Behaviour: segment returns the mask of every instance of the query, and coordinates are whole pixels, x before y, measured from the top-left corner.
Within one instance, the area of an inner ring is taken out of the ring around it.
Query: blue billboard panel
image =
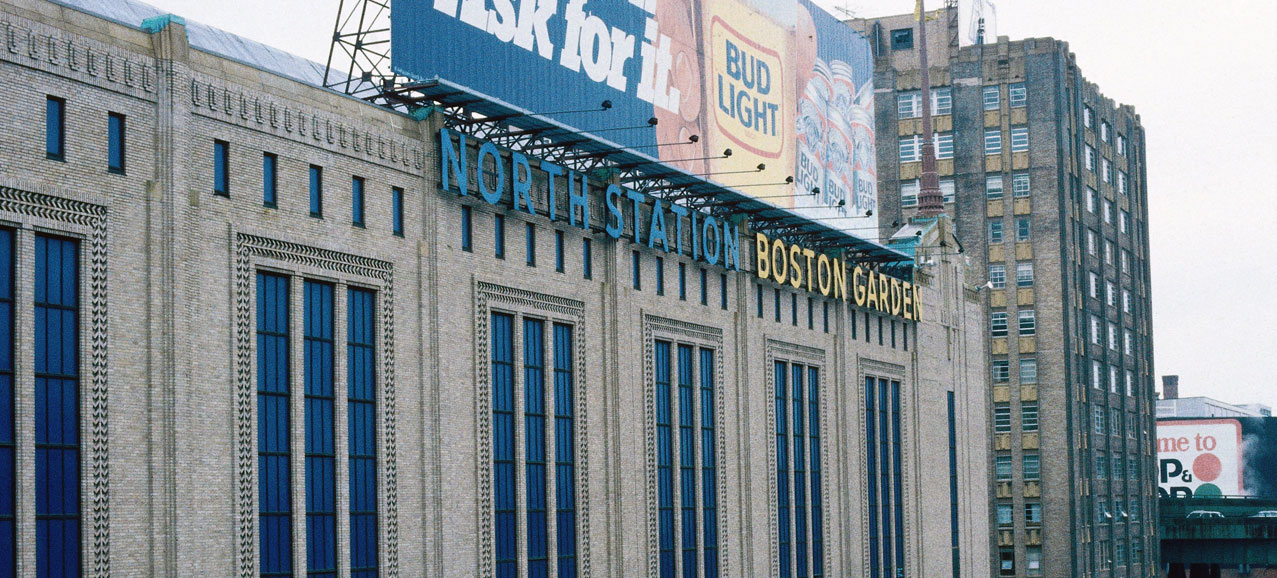
[[[444,79],[472,91],[534,113],[542,114],[585,132],[605,131],[606,139],[729,186],[750,185],[742,190],[841,228],[871,229],[877,218],[863,216],[876,207],[872,66],[869,42],[830,15],[806,0],[401,0],[392,11],[392,64],[395,72],[417,80]]]

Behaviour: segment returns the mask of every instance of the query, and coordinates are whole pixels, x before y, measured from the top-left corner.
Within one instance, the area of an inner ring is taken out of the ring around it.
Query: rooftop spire
[[[923,135],[922,154],[922,171],[919,197],[920,215],[926,217],[932,217],[944,212],[943,196],[939,188],[931,113],[931,92],[925,27],[926,23],[926,13],[924,7],[924,0],[917,0],[915,14],[918,24],[918,45],[921,73],[921,94]]]

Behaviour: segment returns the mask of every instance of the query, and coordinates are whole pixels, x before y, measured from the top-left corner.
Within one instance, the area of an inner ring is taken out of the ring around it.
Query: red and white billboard
[[[1236,496],[1248,495],[1244,482],[1243,430],[1238,419],[1195,419],[1191,420],[1158,420],[1157,425],[1157,445],[1159,469],[1159,496],[1173,498]]]

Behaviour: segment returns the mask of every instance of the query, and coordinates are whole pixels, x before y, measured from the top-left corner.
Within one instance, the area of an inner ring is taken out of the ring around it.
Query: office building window
[[[1123,344],[1124,342],[1123,348],[1124,354],[1129,355],[1133,355],[1133,344],[1132,333],[1130,329],[1125,329],[1123,333]]]
[[[1012,458],[1008,455],[997,455],[995,458],[995,476],[998,481],[1009,481],[1012,477]]]
[[[1106,429],[1106,414],[1104,408],[1100,407],[1093,407],[1093,432],[1101,435],[1105,433]]]
[[[536,267],[536,232],[535,225],[529,222],[525,224],[525,264],[530,267]]]
[[[901,163],[912,162],[918,162],[921,158],[921,136],[917,135],[900,137],[899,144],[899,154]]]
[[[461,207],[461,250],[468,252],[473,251],[472,208],[466,204]]]
[[[225,141],[214,140],[214,179],[213,194],[223,196],[229,196],[229,182],[230,178],[229,157],[229,143]]]
[[[1009,372],[1010,365],[1008,360],[993,360],[991,365],[992,371],[992,378],[995,383],[1005,383],[1009,382],[1010,375]]]
[[[1118,369],[1114,366],[1109,366],[1109,388],[1111,393],[1118,393],[1118,389],[1119,385],[1118,380]]]
[[[1106,121],[1102,121],[1100,124],[1100,136],[1102,141],[1106,143],[1110,142],[1110,124]]]
[[[1127,145],[1127,141],[1126,137],[1120,134],[1116,134],[1116,150],[1119,155],[1126,156],[1128,150]]]
[[[336,479],[334,364],[334,289],[332,285],[308,280],[304,282],[303,327],[304,441],[304,460],[306,519],[306,561],[308,575],[335,576],[337,569],[336,541],[337,534]]]
[[[1083,124],[1085,128],[1092,128],[1093,122],[1093,113],[1092,109],[1088,106],[1083,106]]]
[[[990,266],[989,280],[993,289],[1004,289],[1006,285],[1006,269],[1005,265],[998,264]]]
[[[1128,234],[1130,229],[1130,212],[1121,209],[1119,216],[1119,232],[1123,234]]]
[[[1035,481],[1040,479],[1040,456],[1036,454],[1025,453],[1023,457],[1022,467],[1025,481]]]
[[[1008,318],[1006,312],[993,312],[991,315],[991,335],[994,337],[1006,337],[1008,333]]]
[[[713,349],[697,348],[691,345],[657,341],[655,345],[656,413],[658,443],[656,460],[658,469],[659,501],[658,505],[660,561],[660,576],[673,577],[680,566],[685,576],[697,576],[698,558],[702,560],[705,576],[718,575],[717,544],[718,533],[716,503],[717,493],[716,458],[713,435],[715,431]],[[672,368],[671,352],[677,346],[677,368]],[[698,436],[701,443],[699,461],[696,444]],[[698,550],[698,533],[703,540],[702,549]],[[698,478],[701,483],[701,494],[696,493]],[[698,513],[702,524],[697,524]],[[677,375],[677,384],[671,381]]]
[[[392,234],[402,237],[404,234],[404,223],[403,219],[404,211],[403,203],[404,199],[404,192],[402,188],[392,187]]]
[[[1120,253],[1120,268],[1122,273],[1129,275],[1130,273],[1130,260],[1131,262],[1130,252],[1124,249]]]
[[[899,119],[909,119],[921,117],[921,101],[919,91],[902,91],[897,94],[897,110]]]
[[[575,575],[576,563],[575,477],[574,460],[575,429],[573,407],[572,326],[553,323],[547,340],[545,320],[522,317],[522,408],[517,407],[515,381],[515,315],[493,312],[491,319],[491,374],[493,424],[494,546],[496,575],[500,578],[514,578],[525,567],[529,575],[547,576],[550,556],[557,556],[561,574],[567,568],[567,575]],[[555,489],[557,517],[552,521],[548,515],[547,489],[552,485]],[[546,347],[553,351],[553,382],[547,383]],[[557,540],[558,552],[550,553],[547,545]],[[552,408],[554,428],[546,427]],[[523,467],[522,480],[516,471],[521,460]],[[521,446],[516,432],[524,432]],[[518,492],[520,482],[525,486]]]
[[[505,219],[503,214],[494,214],[494,256],[499,259],[505,259]]]
[[[1093,173],[1096,172],[1096,157],[1095,150],[1089,145],[1084,145],[1084,153],[1085,169]]]
[[[911,50],[913,47],[913,28],[903,28],[890,31],[890,38],[892,50]]]
[[[1037,362],[1035,358],[1024,358],[1019,360],[1019,380],[1021,384],[1036,384],[1038,367]]]
[[[270,153],[263,153],[263,206],[274,208],[277,206],[278,166],[277,155]]]
[[[592,278],[592,239],[588,237],[582,238],[582,264],[583,278],[588,280]]]
[[[1109,425],[1110,423],[1110,436],[1119,437],[1122,433],[1122,412],[1117,408],[1110,408]],[[1115,468],[1114,472],[1116,476],[1119,472]],[[1117,459],[1121,458],[1118,456],[1113,456]]]
[[[1129,194],[1129,183],[1127,173],[1118,170],[1116,178],[1117,182],[1117,189],[1119,193],[1124,196]]]
[[[1009,433],[1011,430],[1011,414],[1010,407],[1005,403],[995,404],[994,411],[994,433]]]
[[[66,104],[64,99],[52,96],[46,96],[46,159],[61,161],[65,160],[65,112]]]
[[[986,175],[986,198],[990,200],[995,200],[1003,198],[1003,192],[1004,182],[1003,175],[999,174],[994,175]]]
[[[1099,299],[1099,276],[1094,272],[1088,272],[1089,286],[1089,294],[1091,298]]]
[[[704,306],[708,304],[708,274],[707,270],[702,268],[700,270],[700,303]]]
[[[904,181],[900,183],[900,201],[901,207],[912,207],[917,206],[920,187],[919,181],[915,179],[910,181]]]
[[[1034,276],[1033,263],[1029,262],[1022,262],[1016,264],[1016,273],[1017,287],[1031,287],[1034,283]]]
[[[907,575],[904,560],[904,547],[901,434],[900,423],[900,382],[866,376],[865,381],[867,455],[866,482],[868,498],[870,562],[870,576],[886,576]]]
[[[1012,504],[997,504],[996,510],[997,516],[997,522],[999,526],[1005,527],[1009,527],[1013,525],[1013,517]]]
[[[936,157],[938,160],[952,159],[954,154],[954,136],[952,132],[936,132],[934,138],[934,145]]]
[[[365,207],[364,198],[364,179],[360,177],[356,176],[352,178],[352,225],[358,227],[365,227],[364,212]]]
[[[1086,189],[1087,194],[1086,201],[1086,205],[1087,211],[1093,214],[1097,212],[1097,209],[1099,197],[1098,192],[1094,189],[1088,186]]]
[[[1105,240],[1104,244],[1105,250],[1104,258],[1105,264],[1111,266],[1115,264],[1115,246],[1112,241]]]
[[[1115,324],[1112,322],[1108,322],[1107,330],[1108,346],[1110,350],[1118,350],[1118,345],[1117,330]]]
[[[632,288],[635,290],[641,290],[641,256],[638,250],[633,250],[631,256]]]
[[[1102,365],[1099,361],[1093,360],[1092,363],[1092,386],[1097,389],[1102,389],[1103,387]]]
[[[942,179],[939,179],[938,184],[942,197],[943,203],[949,204],[954,202],[956,189],[954,179],[950,178],[946,178]]]
[[[1027,104],[1027,90],[1024,82],[1020,82],[1008,84],[1008,94],[1009,106],[1013,108],[1025,107]]]
[[[1029,140],[1028,127],[1022,126],[1010,128],[1011,146],[1011,152],[1024,152],[1029,150]]]
[[[984,136],[984,151],[986,155],[993,155],[1001,153],[1002,145],[1002,137],[1000,129],[986,129]]]
[[[560,273],[565,271],[565,238],[563,230],[555,230],[555,270]]]
[[[260,571],[263,576],[286,576],[292,574],[292,512],[290,458],[290,387],[289,278],[280,275],[257,273],[257,367],[258,479]]]
[[[1107,158],[1102,158],[1101,161],[1102,169],[1101,174],[1102,182],[1107,183],[1111,183],[1113,180],[1113,167],[1111,161]]]
[[[931,112],[933,116],[942,115],[948,115],[952,114],[952,88],[945,86],[932,89],[932,108]]]
[[[1027,173],[1016,173],[1012,175],[1012,180],[1013,196],[1018,198],[1030,196],[1031,192],[1030,185],[1030,175]]]
[[[1000,88],[996,85],[991,86],[984,86],[982,89],[982,96],[983,110],[988,111],[995,111],[1000,109]]]
[[[1100,321],[1096,316],[1092,315],[1090,319],[1090,329],[1091,343],[1097,345],[1101,344],[1101,339],[1102,327]]]
[[[1042,571],[1041,565],[1042,557],[1042,551],[1041,546],[1026,546],[1026,576],[1042,576]]]
[[[375,307],[375,292],[368,290],[351,288],[347,294],[347,394],[348,468],[350,505],[349,518],[350,522],[351,576],[357,578],[371,578],[377,575],[378,563],[377,527],[378,503],[377,495],[376,392],[376,367],[374,321],[377,314]]]
[[[1032,232],[1031,217],[1026,216],[1016,218],[1016,242],[1026,242],[1031,240],[1031,230]]]
[[[993,218],[989,220],[988,230],[989,232],[989,240],[990,244],[998,244],[1003,242],[1003,222],[1001,218]]]
[[[1092,256],[1098,256],[1098,250],[1097,233],[1092,229],[1087,229],[1087,252]]]
[[[1107,305],[1111,307],[1116,305],[1116,301],[1117,301],[1115,284],[1111,281],[1106,281],[1106,301]]]
[[[1037,401],[1026,401],[1021,404],[1021,423],[1023,432],[1034,432],[1038,431],[1039,423],[1039,410]]]
[[[656,292],[658,296],[663,296],[665,292],[664,275],[664,259],[659,256],[655,258],[655,272]]]
[[[1041,504],[1037,503],[1026,503],[1024,508],[1025,514],[1025,521],[1026,525],[1035,526],[1041,525],[1042,521],[1042,513]]]
[[[1035,310],[1022,310],[1018,312],[1018,332],[1020,336],[1030,336],[1035,335]]]
[[[1112,201],[1105,199],[1102,204],[1103,210],[1102,214],[1104,223],[1109,224],[1113,224],[1114,220],[1114,205]]]
[[[126,122],[125,115],[113,112],[108,114],[108,172],[120,174],[125,174],[126,140]]]
[[[322,172],[322,167],[314,165],[310,165],[309,170],[309,198],[310,216],[322,219],[323,199]]]
[[[1107,479],[1108,458],[1103,452],[1097,452],[1095,458],[1095,477],[1098,479]],[[1102,516],[1108,518],[1112,518],[1105,503],[1100,505]],[[1100,434],[1104,433],[1101,426],[1097,432]],[[1096,410],[1102,412],[1101,407]],[[1101,421],[1104,419],[1101,417]]]

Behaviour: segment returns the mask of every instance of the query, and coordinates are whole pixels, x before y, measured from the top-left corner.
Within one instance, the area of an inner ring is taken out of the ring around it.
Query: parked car
[[[1254,518],[1277,518],[1277,510],[1263,510],[1265,511],[1260,511],[1250,517]]]
[[[1189,513],[1186,517],[1188,519],[1221,519],[1225,517],[1219,511],[1200,510],[1196,510]]]

